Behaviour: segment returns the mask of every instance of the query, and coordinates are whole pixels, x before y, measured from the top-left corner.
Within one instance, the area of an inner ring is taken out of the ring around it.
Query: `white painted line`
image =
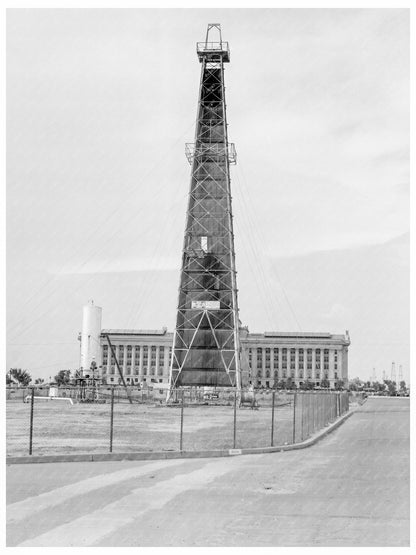
[[[163,460],[145,464],[139,467],[131,468],[111,473],[102,474],[37,495],[9,505],[6,507],[7,523],[17,522],[26,519],[35,513],[61,504],[72,498],[122,481],[141,476],[159,469],[180,464],[193,462],[191,460],[187,461],[181,460]]]
[[[237,465],[242,465],[248,460],[244,458],[236,459],[232,458],[207,463],[201,468],[186,474],[177,475],[172,478],[158,482],[152,487],[134,489],[131,493],[114,502],[65,524],[56,527],[45,533],[22,542],[19,546],[39,546],[48,547],[57,546],[68,547],[93,546],[122,527],[134,522],[142,514],[152,510],[160,509],[175,497],[188,490],[198,488],[214,480],[219,476],[226,473],[231,469],[235,470]]]

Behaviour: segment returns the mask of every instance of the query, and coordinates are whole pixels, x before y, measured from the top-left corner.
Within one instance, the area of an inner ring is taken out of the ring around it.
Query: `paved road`
[[[251,455],[217,459],[135,462],[104,462],[16,465],[7,467],[7,546],[22,546],[409,546],[409,399],[387,399],[371,399],[339,428],[316,445],[308,449],[264,455]]]

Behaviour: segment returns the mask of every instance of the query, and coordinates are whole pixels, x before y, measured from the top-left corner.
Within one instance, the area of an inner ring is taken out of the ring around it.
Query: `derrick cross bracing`
[[[197,54],[202,65],[195,139],[195,143],[186,145],[186,155],[191,165],[191,177],[182,260],[177,317],[170,371],[170,388],[182,386],[224,386],[241,388],[239,325],[230,182],[230,164],[237,163],[234,145],[228,143],[224,83],[224,64],[230,60],[228,42],[222,42],[220,24],[209,24],[205,42],[197,43]],[[214,31],[220,40],[211,40]]]

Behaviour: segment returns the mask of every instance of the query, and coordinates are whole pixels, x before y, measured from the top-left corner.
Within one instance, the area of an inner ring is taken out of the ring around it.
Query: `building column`
[[[299,385],[299,349],[297,348],[295,348],[295,382],[298,387]]]
[[[156,353],[155,370],[155,378],[157,382],[158,380],[159,360],[160,360],[159,353],[160,353],[159,346],[156,346]]]
[[[315,348],[312,348],[312,368],[311,377],[316,380],[316,352]]]
[[[143,377],[143,347],[141,344],[139,348],[140,349],[139,354],[139,376]],[[143,379],[139,380],[142,381],[142,380]]]
[[[329,379],[335,380],[335,349],[331,348],[329,350],[329,358],[328,356],[329,362]],[[338,369],[337,369],[336,373],[337,371],[338,376],[340,376]]]

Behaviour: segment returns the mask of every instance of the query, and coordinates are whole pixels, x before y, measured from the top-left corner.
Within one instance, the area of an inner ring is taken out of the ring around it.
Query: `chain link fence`
[[[330,424],[349,410],[350,398],[348,392],[316,391],[305,392],[262,390],[254,392],[243,392],[240,398],[233,389],[224,389],[207,392],[200,388],[184,388],[173,391],[168,402],[166,389],[153,389],[141,390],[137,388],[105,387],[95,389],[67,387],[60,388],[34,387],[6,391],[7,431],[7,456],[119,452],[160,451],[186,451],[253,448],[284,445],[302,442]]]

